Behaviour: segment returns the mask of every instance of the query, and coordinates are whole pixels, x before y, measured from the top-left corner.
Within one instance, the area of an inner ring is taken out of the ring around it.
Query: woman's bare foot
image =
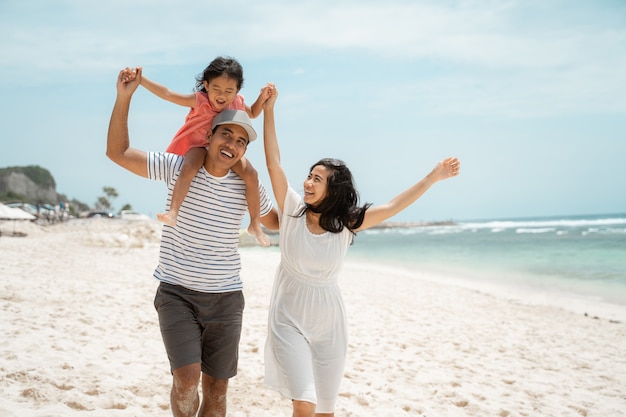
[[[177,218],[177,212],[175,211],[169,211],[166,213],[158,213],[157,215],[157,219],[162,222],[168,225],[172,226],[176,226]]]

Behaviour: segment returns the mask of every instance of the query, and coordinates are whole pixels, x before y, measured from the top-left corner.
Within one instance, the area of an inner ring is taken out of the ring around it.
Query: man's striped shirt
[[[247,211],[244,181],[231,170],[225,177],[213,177],[202,167],[195,176],[178,214],[176,227],[164,225],[161,240],[158,265],[154,272],[154,277],[161,281],[197,291],[215,293],[236,291],[243,289],[240,275],[241,263],[238,251],[239,235],[242,220]],[[168,189],[167,206],[169,210],[173,188],[181,169],[184,158],[175,154],[149,152],[148,157],[148,175],[150,179],[165,181]],[[272,208],[272,204],[263,186],[259,184],[261,200],[261,216],[266,215]]]

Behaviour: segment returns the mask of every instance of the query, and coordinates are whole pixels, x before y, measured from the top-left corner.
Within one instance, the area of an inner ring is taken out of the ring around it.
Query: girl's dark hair
[[[299,217],[303,215],[309,210],[315,213],[320,213],[320,226],[327,231],[334,233],[339,233],[346,227],[352,231],[360,227],[363,223],[365,212],[372,205],[369,203],[359,207],[359,196],[354,184],[353,176],[348,168],[343,161],[331,158],[325,158],[312,165],[310,172],[317,166],[323,166],[329,170],[329,174],[327,178],[327,195],[324,200],[315,206],[307,204],[303,208],[296,216]]]
[[[237,83],[237,90],[239,91],[242,87],[244,82],[243,69],[240,63],[236,59],[228,57],[217,57],[206,67],[202,73],[196,76],[196,82],[195,91],[207,93],[207,92],[202,81],[207,81],[208,84],[213,79],[223,75],[235,80]]]

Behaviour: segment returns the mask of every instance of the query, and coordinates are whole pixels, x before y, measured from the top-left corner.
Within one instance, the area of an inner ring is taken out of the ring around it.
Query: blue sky
[[[105,158],[105,141],[118,71],[125,66],[143,66],[145,75],[180,92],[192,92],[195,76],[217,55],[235,56],[244,66],[245,83],[241,92],[251,104],[266,81],[275,82],[281,94],[277,106],[277,124],[283,162],[291,182],[299,190],[311,164],[326,155],[344,159],[352,169],[363,201],[381,204],[422,177],[439,160],[452,154],[462,159],[462,176],[436,185],[424,198],[391,220],[406,221],[458,220],[626,212],[626,21],[626,3],[620,0],[575,1],[417,1],[413,0],[357,1],[166,1],[0,0],[0,167],[38,164],[52,172],[59,192],[93,205],[105,186],[115,187],[120,195],[113,203],[118,210],[125,202],[152,217],[164,208],[165,185],[134,176]],[[162,101],[140,87],[131,105],[131,145],[144,150],[164,150],[184,119],[187,109]],[[260,139],[250,146],[247,155],[269,188]],[[253,121],[258,131],[262,130],[262,117]]]

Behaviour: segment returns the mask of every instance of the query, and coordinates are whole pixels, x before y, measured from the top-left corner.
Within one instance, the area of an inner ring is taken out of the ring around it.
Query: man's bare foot
[[[256,225],[256,226],[251,223],[248,228],[247,231],[249,234],[255,236],[257,241],[261,246],[266,247],[270,247],[271,243],[267,235],[263,232],[261,227],[259,226],[261,225]]]
[[[169,211],[166,213],[158,213],[157,215],[157,219],[162,222],[168,225],[172,226],[176,226],[177,218],[177,212],[173,211]]]

